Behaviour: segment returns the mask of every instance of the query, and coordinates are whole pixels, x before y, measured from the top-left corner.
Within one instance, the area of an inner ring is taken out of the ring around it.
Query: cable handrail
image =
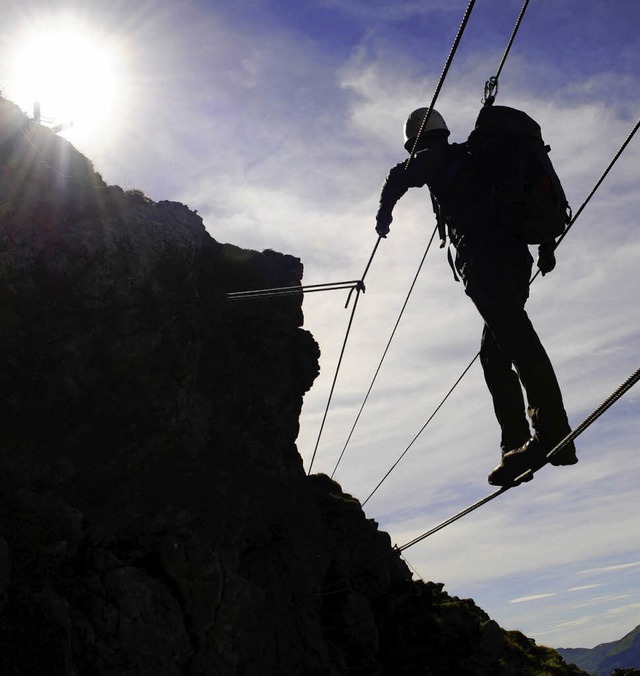
[[[360,280],[351,280],[349,281],[333,282],[321,284],[303,285],[298,285],[229,292],[227,294],[227,300],[240,300],[264,297],[273,297],[291,295],[300,295],[306,293],[356,288],[361,282]]]

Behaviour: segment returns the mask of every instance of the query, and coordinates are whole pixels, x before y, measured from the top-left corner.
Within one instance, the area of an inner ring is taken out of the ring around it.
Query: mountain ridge
[[[618,669],[640,669],[640,624],[619,640],[600,644],[592,648],[557,648],[558,651],[566,662],[574,664],[591,674],[597,674],[597,676],[608,676]]]

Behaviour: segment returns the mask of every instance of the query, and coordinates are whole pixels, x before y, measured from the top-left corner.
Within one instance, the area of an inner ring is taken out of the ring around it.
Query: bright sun
[[[34,103],[39,102],[42,122],[49,125],[72,124],[72,128],[83,134],[100,130],[113,114],[118,98],[118,73],[120,69],[116,48],[108,45],[102,36],[85,25],[69,18],[48,21],[32,27],[21,39],[14,52],[13,67],[17,102],[35,115]]]

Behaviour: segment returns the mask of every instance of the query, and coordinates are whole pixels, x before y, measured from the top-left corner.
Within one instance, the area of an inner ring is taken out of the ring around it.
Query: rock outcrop
[[[227,291],[299,284],[303,275],[300,260],[270,251],[255,253],[214,241],[195,212],[176,202],[152,202],[140,192],[107,185],[82,155],[48,130],[34,125],[12,104],[0,99],[0,619],[0,673],[9,676],[343,676],[579,674],[551,651],[514,632],[505,632],[471,601],[449,597],[440,584],[415,582],[391,548],[390,539],[338,485],[323,475],[306,477],[295,443],[303,397],[317,376],[319,347],[302,325],[301,295],[258,301],[228,302]]]

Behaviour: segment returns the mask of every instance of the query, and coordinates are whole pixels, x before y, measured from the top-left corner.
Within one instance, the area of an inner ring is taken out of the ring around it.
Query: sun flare
[[[68,125],[82,133],[99,131],[113,114],[120,94],[118,76],[120,68],[117,50],[102,37],[99,32],[82,23],[67,18],[63,20],[50,20],[31,27],[22,37],[14,51],[13,66],[17,103],[32,110],[35,117],[41,116],[42,122],[51,126]]]

